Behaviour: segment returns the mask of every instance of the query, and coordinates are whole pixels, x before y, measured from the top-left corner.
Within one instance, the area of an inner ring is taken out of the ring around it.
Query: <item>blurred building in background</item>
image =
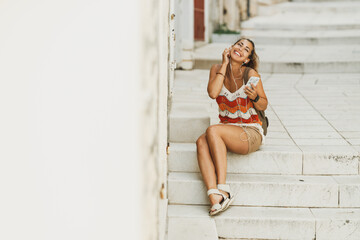
[[[228,36],[229,33],[237,33],[240,35],[241,22],[257,15],[258,13],[263,11],[262,7],[276,4],[281,2],[285,2],[288,0],[218,0],[214,1],[206,0],[199,0],[189,1],[175,0],[176,29],[176,57],[177,67],[181,69],[192,69],[194,64],[194,48],[208,43],[222,41],[231,42],[238,37]]]

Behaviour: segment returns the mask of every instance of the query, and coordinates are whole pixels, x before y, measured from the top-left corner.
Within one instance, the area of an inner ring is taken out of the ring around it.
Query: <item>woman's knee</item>
[[[198,151],[206,147],[207,147],[207,142],[205,134],[203,134],[197,139],[196,143],[197,149]]]
[[[214,125],[210,126],[209,126],[206,131],[206,136],[209,137],[214,137],[218,136],[218,126]]]

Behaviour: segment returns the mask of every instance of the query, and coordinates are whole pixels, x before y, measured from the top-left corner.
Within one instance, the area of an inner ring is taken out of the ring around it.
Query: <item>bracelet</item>
[[[215,73],[217,74],[219,74],[222,75],[225,79],[225,75],[220,72]]]
[[[252,101],[256,103],[260,98],[258,94],[255,99]]]

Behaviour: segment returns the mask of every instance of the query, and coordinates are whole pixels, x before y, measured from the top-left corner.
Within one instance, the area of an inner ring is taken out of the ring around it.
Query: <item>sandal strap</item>
[[[222,206],[218,203],[217,203],[213,205],[212,204],[211,210],[217,210],[221,209]]]
[[[217,189],[209,189],[207,192],[207,194],[208,196],[212,194],[217,194],[222,196],[224,200],[225,199],[228,197],[226,195],[222,193]]]
[[[229,198],[233,197],[232,196],[232,193],[229,185],[227,184],[218,184],[217,186],[219,190],[225,191],[225,192],[229,193]]]
[[[223,195],[218,189],[209,189],[207,192],[207,194],[208,196],[212,194],[216,194]]]

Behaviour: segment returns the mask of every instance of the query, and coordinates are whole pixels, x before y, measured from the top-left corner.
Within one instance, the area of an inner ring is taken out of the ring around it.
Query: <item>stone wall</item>
[[[168,73],[169,35],[169,2],[165,0],[142,0],[142,48],[141,60],[143,68],[141,70],[141,88],[143,107],[141,110],[143,120],[141,130],[142,161],[143,183],[142,211],[143,215],[143,239],[150,240],[154,240],[163,239],[165,231],[166,197],[166,188],[167,168],[166,164],[167,132],[167,108],[168,86]]]
[[[74,240],[83,239],[92,240],[105,239],[109,240],[130,239],[162,240],[164,235],[166,206],[166,179],[167,113],[169,30],[169,4],[167,0],[120,1],[116,0],[55,0],[51,1],[37,0],[3,0],[0,4],[0,107],[1,111],[0,126],[0,187],[1,191],[0,218],[0,239],[26,240]]]

